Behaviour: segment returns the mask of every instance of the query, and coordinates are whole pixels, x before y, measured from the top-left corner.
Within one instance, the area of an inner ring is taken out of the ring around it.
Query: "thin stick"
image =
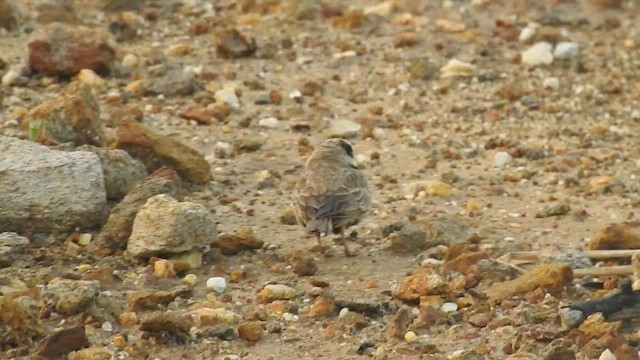
[[[625,258],[630,257],[636,253],[640,251],[640,249],[631,249],[629,250],[590,250],[581,252],[588,258],[591,259],[604,259]],[[504,255],[510,260],[527,260],[531,261],[539,259],[545,252],[539,251],[518,251],[516,252],[512,252]]]
[[[624,265],[622,266],[613,266],[597,268],[573,269],[573,273],[574,277],[595,276],[606,276],[629,275],[633,275],[633,267],[629,265]]]

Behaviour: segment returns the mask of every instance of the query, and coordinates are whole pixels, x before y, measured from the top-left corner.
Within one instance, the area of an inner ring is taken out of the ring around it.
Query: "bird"
[[[355,255],[349,250],[344,234],[346,229],[359,223],[371,208],[372,196],[366,177],[358,168],[351,143],[343,139],[335,138],[330,138],[316,147],[307,160],[305,170],[296,184],[294,208],[297,221],[303,226],[308,234],[312,234],[316,237],[321,253],[325,254],[325,249],[322,244],[322,235],[326,236],[332,233],[340,235],[344,249],[344,254],[349,257]]]

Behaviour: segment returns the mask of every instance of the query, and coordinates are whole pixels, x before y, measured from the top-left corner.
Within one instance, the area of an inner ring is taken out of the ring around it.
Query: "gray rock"
[[[190,73],[186,73],[180,70],[170,70],[163,76],[149,79],[144,81],[144,88],[145,96],[150,96],[163,95],[167,97],[178,96],[190,96],[196,92],[204,89],[204,85]]]
[[[330,122],[329,136],[333,137],[344,138],[352,138],[357,136],[359,132],[362,127],[360,124],[350,120],[342,119],[338,119]]]
[[[0,234],[0,246],[5,246],[10,247],[16,249],[20,249],[24,248],[30,244],[30,242],[28,238],[21,236],[14,232],[5,232]]]
[[[4,233],[0,233],[0,267],[7,267],[12,265],[16,258],[21,253],[23,249],[30,244],[30,240],[13,232],[6,232]]]
[[[390,249],[398,254],[416,254],[425,249],[427,244],[425,231],[424,232],[416,226],[408,223],[407,225],[403,226],[401,230],[393,233],[389,236],[391,241]]]
[[[470,235],[468,227],[460,222],[459,220],[453,217],[441,217],[431,221],[429,224],[429,228],[426,232],[427,236],[427,243],[426,247],[433,247],[439,245],[449,245],[457,243],[464,243],[469,239]]]
[[[103,223],[107,214],[106,194],[103,175],[98,156],[88,152],[66,152],[51,150],[44,146],[24,140],[0,136],[0,231],[13,231],[21,233],[27,231],[41,231],[45,232],[73,230],[77,227],[82,228],[90,228]]]
[[[217,239],[217,226],[208,211],[202,205],[190,202],[179,202],[168,195],[163,194],[150,197],[135,217],[131,234],[127,247],[127,255],[136,258],[146,258],[158,255],[178,254],[194,250],[203,249],[207,250]]]
[[[102,166],[107,197],[109,199],[118,200],[123,198],[132,188],[143,180],[147,175],[144,164],[140,161],[130,156],[126,151],[117,149],[109,150],[88,145],[87,144],[76,149],[80,151],[88,151],[97,154],[100,159]]]
[[[60,314],[67,315],[73,315],[85,312],[86,310],[95,305],[96,300],[100,291],[100,286],[98,281],[73,280],[60,278],[53,278],[44,288],[42,294],[48,311],[54,311]]]

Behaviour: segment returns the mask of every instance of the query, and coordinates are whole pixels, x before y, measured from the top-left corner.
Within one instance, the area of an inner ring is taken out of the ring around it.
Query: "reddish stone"
[[[48,76],[73,76],[83,69],[91,69],[98,73],[108,72],[111,64],[115,58],[115,50],[111,47],[105,34],[82,26],[73,26],[57,23],[53,23],[39,29],[31,35],[28,41],[29,61],[32,69]]]

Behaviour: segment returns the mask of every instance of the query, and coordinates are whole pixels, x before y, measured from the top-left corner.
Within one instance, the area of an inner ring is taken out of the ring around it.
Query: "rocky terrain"
[[[640,249],[639,195],[640,91],[640,8],[634,0],[233,0],[126,1],[122,0],[0,0],[0,350],[6,359],[365,359],[639,359],[640,333],[635,316],[616,317],[619,311],[636,303],[640,258],[619,250]],[[349,139],[374,193],[373,211],[347,237],[358,256],[346,258],[331,237],[329,256],[322,256],[294,217],[291,205],[293,188],[313,147],[331,136]],[[584,300],[601,298],[609,307],[587,312]]]

